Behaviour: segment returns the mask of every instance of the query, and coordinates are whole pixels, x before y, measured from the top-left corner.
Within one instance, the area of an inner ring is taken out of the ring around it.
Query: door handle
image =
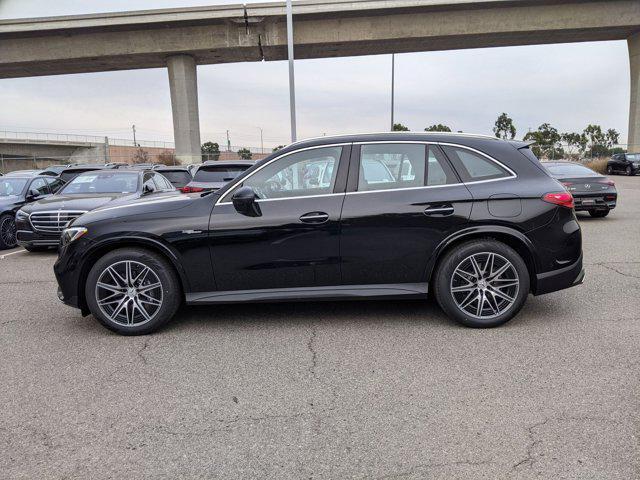
[[[300,217],[300,221],[304,223],[315,223],[319,224],[327,222],[329,219],[329,214],[322,212],[312,212],[304,214]]]
[[[449,216],[454,214],[454,207],[451,205],[440,205],[442,206],[429,207],[425,209],[423,213],[428,216]]]

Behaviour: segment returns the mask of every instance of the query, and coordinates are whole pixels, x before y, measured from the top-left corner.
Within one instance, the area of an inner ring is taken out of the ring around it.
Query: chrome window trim
[[[225,194],[224,196],[220,197],[214,206],[226,204],[232,204],[232,202],[227,201],[223,202],[222,200],[226,197],[239,185],[272,163],[282,158],[295,154],[309,150],[317,149],[321,148],[342,147],[353,144],[350,142],[345,142],[347,143],[328,144],[302,148],[285,153],[274,158],[262,165],[246,177],[234,183]],[[310,195],[308,196],[286,197],[277,200],[282,200],[300,198],[308,198],[313,197]],[[337,194],[325,194],[328,195],[342,195],[345,193],[339,193]],[[275,200],[277,199],[259,199],[262,200]]]
[[[413,187],[360,191],[326,194],[266,199],[256,199],[258,203],[273,201],[292,200],[308,198],[327,197],[341,195],[352,195],[402,191],[452,187],[463,185],[469,185],[511,180],[517,178],[517,174],[511,169],[498,160],[485,153],[474,148],[456,143],[445,142],[409,140],[382,140],[378,141],[366,141],[323,145],[308,147],[290,152],[277,157],[269,161],[243,180],[249,178],[254,174],[274,161],[292,154],[308,150],[320,148],[350,145],[387,144],[408,144],[441,145],[466,149],[482,156],[495,163],[510,173],[510,176],[495,179],[483,180],[479,180],[468,182],[458,182],[450,184]],[[214,205],[232,205],[232,202],[228,201],[222,202],[222,196]],[[236,182],[229,190],[225,196],[226,197],[241,182]]]

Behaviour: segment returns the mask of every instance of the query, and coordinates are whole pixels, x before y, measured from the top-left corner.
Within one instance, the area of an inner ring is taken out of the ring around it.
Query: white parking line
[[[13,252],[2,255],[0,255],[0,260],[2,260],[11,255],[17,254],[20,253],[27,251],[23,249],[21,250],[20,250]]]

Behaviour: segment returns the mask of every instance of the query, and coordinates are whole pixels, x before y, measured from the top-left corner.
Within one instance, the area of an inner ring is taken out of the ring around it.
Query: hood
[[[23,201],[22,197],[16,195],[13,195],[9,196],[0,196],[0,210],[7,207],[13,206],[17,204],[22,203]]]
[[[200,195],[193,196],[183,194],[178,191],[154,194],[110,203],[97,208],[81,216],[77,223],[82,223],[86,224],[94,222],[113,218],[140,215],[146,215],[159,212],[166,212],[187,207],[192,204],[195,199],[200,197]]]
[[[48,197],[32,203],[23,208],[24,212],[31,213],[39,211],[62,210],[89,211],[107,204],[126,201],[136,197],[136,195],[128,194],[103,194],[69,195],[59,194],[61,195],[52,195]]]

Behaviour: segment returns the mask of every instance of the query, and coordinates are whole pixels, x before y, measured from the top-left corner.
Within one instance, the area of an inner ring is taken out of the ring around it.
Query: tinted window
[[[574,176],[595,175],[594,171],[584,166],[575,164],[557,164],[553,165],[545,165],[548,170],[554,175],[561,176]]]
[[[46,180],[43,178],[38,178],[34,180],[33,180],[29,187],[30,190],[37,190],[39,195],[45,195],[50,193],[48,187]]]
[[[27,179],[15,178],[0,177],[0,196],[8,196],[19,195],[23,190],[26,185]]]
[[[174,190],[174,188],[170,183],[169,181],[165,179],[162,175],[155,173],[157,174],[153,174],[154,181],[156,185],[156,190],[161,191]]]
[[[105,172],[102,171],[98,172],[90,172],[82,174],[76,177],[59,192],[66,194],[81,194],[104,193],[133,193],[137,191],[138,183],[138,174],[134,172]]]
[[[195,182],[214,183],[226,183],[236,178],[243,172],[249,168],[248,166],[237,165],[239,166],[203,166],[198,169],[193,179]]]
[[[192,176],[186,171],[163,171],[159,172],[174,186],[178,188],[184,186],[192,180]]]
[[[464,182],[475,181],[489,180],[509,177],[511,174],[495,162],[484,156],[464,148],[447,146],[442,147],[458,172]]]
[[[634,161],[640,161],[640,154],[627,154],[626,156],[627,160]]]
[[[259,198],[265,199],[272,198],[282,198],[333,193],[339,160],[342,152],[342,147],[328,147],[308,150],[288,155],[275,161],[253,174],[243,182],[242,186],[252,186]]]
[[[358,187],[358,191],[368,191],[386,189],[417,187],[425,185],[425,162],[426,146],[422,144],[373,144],[371,145],[362,145]]]
[[[439,148],[435,146],[428,146],[427,153],[427,170],[426,174],[427,180],[427,186],[434,186],[458,183],[458,180],[448,162],[447,162]]]
[[[77,176],[82,173],[88,172],[93,170],[94,169],[89,169],[85,170],[81,169],[75,169],[73,170],[68,170],[61,173],[59,178],[61,178],[64,182],[68,182]]]
[[[56,179],[48,179],[49,185],[50,188],[52,193],[56,193],[61,188],[64,186],[64,181],[58,178],[54,178]]]

